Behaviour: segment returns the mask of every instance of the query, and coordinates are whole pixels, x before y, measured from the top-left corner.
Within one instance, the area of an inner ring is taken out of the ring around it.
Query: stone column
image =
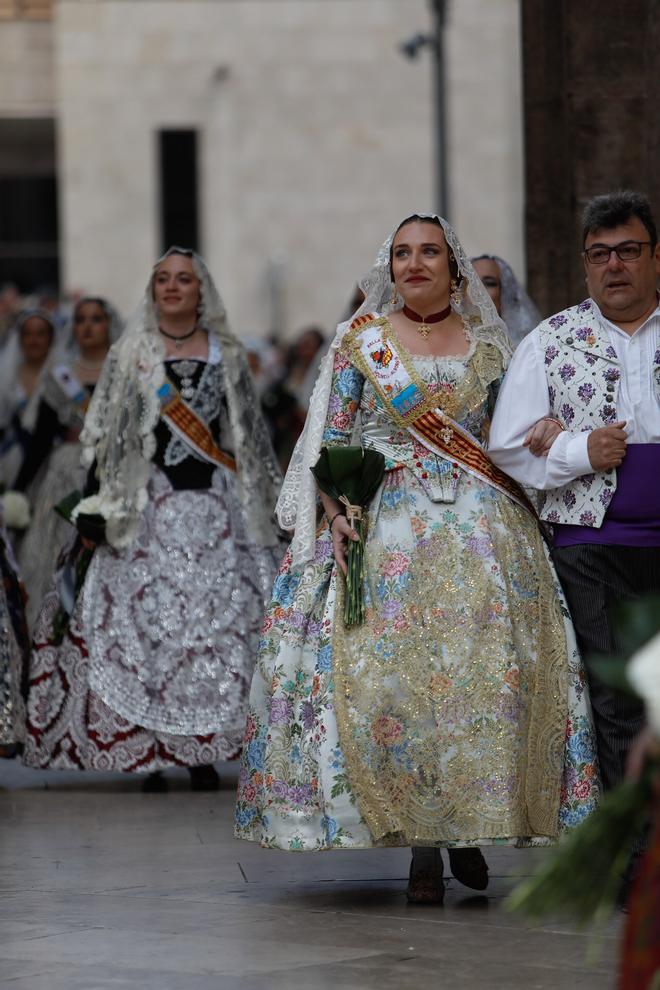
[[[581,209],[591,196],[622,188],[633,188],[647,193],[660,220],[660,129],[658,109],[660,82],[660,2],[653,0],[521,0],[523,54],[526,174],[526,200],[525,213],[528,289],[544,316],[575,303],[585,296],[579,237]]]

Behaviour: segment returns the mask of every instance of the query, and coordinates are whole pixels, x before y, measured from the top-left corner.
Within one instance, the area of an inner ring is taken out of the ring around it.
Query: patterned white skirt
[[[154,467],[150,484],[149,499],[136,540],[123,551],[104,545],[95,551],[65,637],[59,645],[54,642],[53,623],[60,602],[55,588],[46,597],[36,631],[31,663],[25,760],[31,766],[109,770],[152,771],[174,765],[189,766],[235,757],[241,748],[249,688],[267,592],[275,570],[277,550],[250,543],[232,475],[223,469],[216,470],[212,489],[175,491],[164,474]]]

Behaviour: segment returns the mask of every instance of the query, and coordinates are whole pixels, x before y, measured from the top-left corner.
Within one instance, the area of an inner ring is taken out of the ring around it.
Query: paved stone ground
[[[0,761],[0,874],[2,918],[0,929],[0,987],[4,990],[325,990],[404,990],[420,987],[475,990],[612,990],[615,986],[619,920],[606,929],[596,962],[589,962],[589,937],[559,923],[533,928],[503,912],[501,904],[514,876],[530,873],[539,851],[492,850],[487,853],[492,879],[487,896],[477,896],[449,878],[444,907],[409,907],[404,898],[409,850],[287,854],[235,841],[230,830],[237,765],[220,766],[224,785],[219,794],[189,793],[185,771],[171,773],[169,794],[143,795],[138,777],[29,771],[10,761]]]

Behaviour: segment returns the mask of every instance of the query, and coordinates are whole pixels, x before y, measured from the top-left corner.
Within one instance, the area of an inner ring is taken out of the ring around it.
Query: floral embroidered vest
[[[592,301],[588,299],[546,320],[539,327],[540,342],[544,353],[551,414],[562,422],[565,428],[574,433],[594,430],[617,421],[617,401],[621,372],[618,356],[599,320]],[[589,474],[577,478],[569,484],[545,493],[540,516],[547,522],[600,527],[616,488],[616,470]]]

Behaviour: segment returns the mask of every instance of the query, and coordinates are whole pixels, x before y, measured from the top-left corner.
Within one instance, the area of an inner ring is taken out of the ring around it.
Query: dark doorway
[[[159,131],[160,189],[161,242],[163,251],[173,245],[199,250],[198,187],[198,136],[196,130],[180,129]]]
[[[57,187],[55,167],[55,128],[53,119],[0,119],[0,283],[15,283],[22,294],[48,288],[56,293],[59,288],[59,264]]]

